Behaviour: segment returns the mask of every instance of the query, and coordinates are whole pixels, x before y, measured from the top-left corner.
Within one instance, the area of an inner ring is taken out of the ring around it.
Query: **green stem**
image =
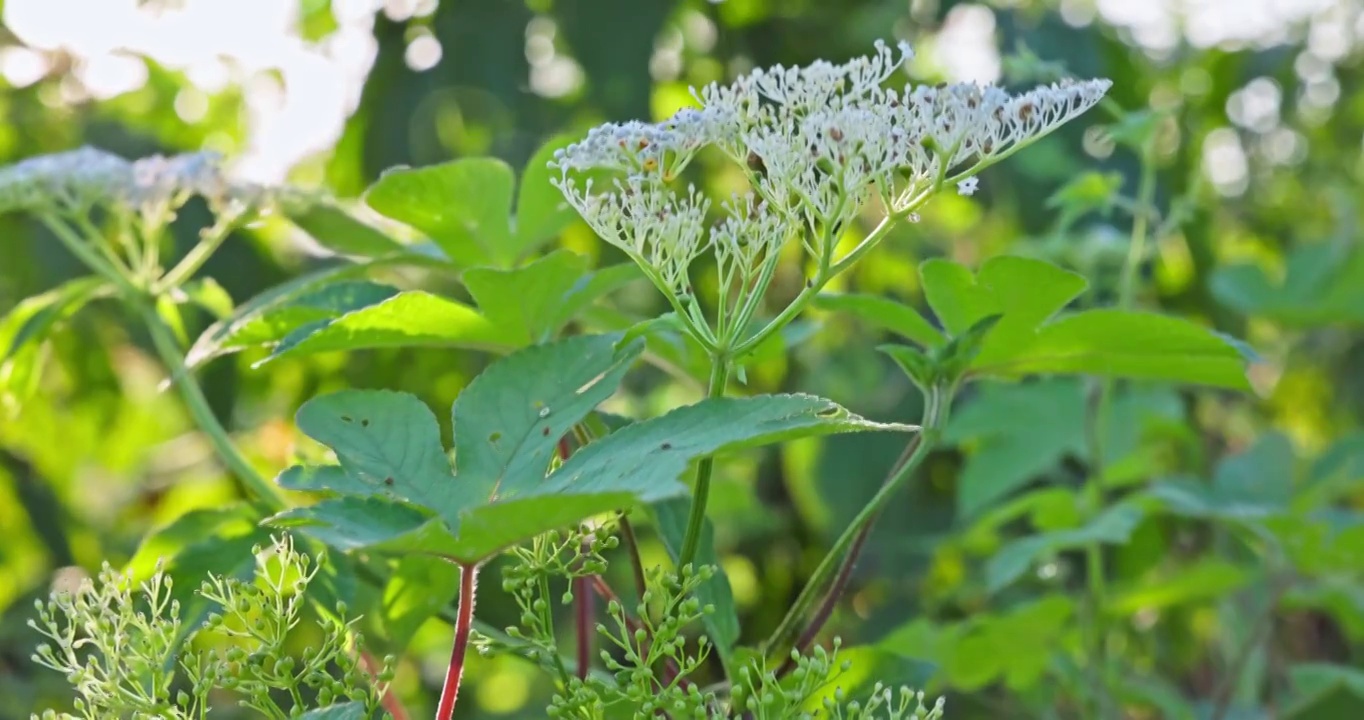
[[[931,452],[946,421],[952,398],[952,388],[932,387],[927,392],[923,423],[907,450],[873,497],[862,509],[839,537],[821,561],[780,624],[763,646],[764,653],[770,655],[774,649],[785,646],[795,635],[801,622],[814,606],[820,594],[839,569],[845,557],[863,530],[875,520],[897,491],[901,489]]]
[[[1091,607],[1087,637],[1091,664],[1100,678],[1094,689],[1098,719],[1115,717],[1108,664],[1104,615],[1106,580],[1101,544],[1092,541],[1084,547],[1088,596]],[[1156,186],[1155,161],[1153,144],[1148,142],[1142,152],[1140,177],[1128,254],[1125,259],[1119,286],[1118,308],[1125,311],[1131,308],[1135,300],[1137,272],[1145,253],[1149,222]],[[1082,499],[1087,516],[1091,519],[1101,511],[1104,503],[1103,476],[1106,462],[1105,445],[1114,387],[1112,377],[1104,377],[1101,382],[1094,412],[1090,442],[1091,468]]]
[[[678,558],[678,568],[684,567],[693,561],[699,544],[700,536],[704,522],[714,461],[712,457],[706,457],[699,461],[692,496],[692,504],[685,536]],[[717,398],[724,394],[729,375],[730,365],[727,356],[713,356],[707,398]]]
[[[141,303],[138,308],[157,352],[179,390],[192,418],[210,441],[215,450],[230,472],[234,475],[251,491],[253,503],[271,512],[283,509],[286,505],[276,491],[235,446],[228,433],[213,412],[205,396],[183,361],[182,352],[175,340],[173,334],[149,304]]]
[[[225,240],[235,226],[235,222],[226,222],[209,229],[201,240],[180,262],[155,283],[154,292],[160,292],[177,287],[185,282],[198,272]]]
[[[141,293],[131,282],[126,275],[100,255],[91,246],[98,247],[99,239],[95,238],[87,239],[82,237],[56,216],[45,214],[39,217],[44,225],[76,256],[96,273],[104,277],[114,284],[129,298],[138,297]]]

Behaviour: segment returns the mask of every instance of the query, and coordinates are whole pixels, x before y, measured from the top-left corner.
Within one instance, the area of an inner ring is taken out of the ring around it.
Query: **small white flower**
[[[965,179],[957,183],[958,193],[963,196],[971,196],[975,194],[979,184],[978,178],[973,176]]]

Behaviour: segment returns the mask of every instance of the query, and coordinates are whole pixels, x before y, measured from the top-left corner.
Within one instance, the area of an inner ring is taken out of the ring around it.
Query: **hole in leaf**
[[[663,450],[668,450],[672,448],[672,444],[668,442],[665,442],[660,445],[660,449]]]
[[[354,422],[352,417],[345,415],[343,415],[339,417],[343,422],[350,423]]]
[[[389,486],[393,485],[395,481],[393,477],[386,477],[384,480],[384,484]]]
[[[831,405],[816,412],[816,416],[823,418],[828,418],[837,417],[840,413],[841,409],[835,405]]]
[[[545,436],[549,436],[550,434],[550,428],[546,425],[542,430],[542,435]]]
[[[488,439],[490,443],[495,443],[499,441],[503,434],[499,431],[494,431],[489,435]]]

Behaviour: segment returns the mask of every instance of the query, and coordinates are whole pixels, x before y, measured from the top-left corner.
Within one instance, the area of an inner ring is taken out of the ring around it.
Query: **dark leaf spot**
[[[341,415],[340,418],[343,422],[349,423],[353,423],[353,419],[349,416],[345,415]]]
[[[546,425],[542,430],[542,435],[545,436],[549,436],[550,434],[550,428]]]
[[[502,436],[502,433],[499,431],[495,431],[490,434],[488,438],[489,442],[494,443],[498,442]]]
[[[362,419],[360,423],[362,427],[368,427],[369,425],[369,420],[367,419]]]
[[[393,477],[386,477],[384,480],[384,484],[389,486],[393,485],[395,481]]]
[[[668,442],[665,442],[660,445],[660,449],[663,450],[668,450],[672,448],[672,444]]]

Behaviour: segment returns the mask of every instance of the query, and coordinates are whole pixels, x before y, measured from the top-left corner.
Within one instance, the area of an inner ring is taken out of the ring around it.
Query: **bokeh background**
[[[1193,318],[1252,344],[1257,397],[1159,387],[1128,394],[1113,430],[1139,484],[1179,475],[1246,474],[1247,481],[1304,483],[1329,474],[1348,533],[1364,472],[1364,250],[1360,246],[1363,111],[1364,3],[1354,0],[720,0],[4,0],[0,6],[0,164],[89,143],[127,156],[215,148],[243,179],[317,187],[353,199],[385,168],[491,154],[519,169],[549,137],[607,120],[663,119],[688,102],[687,88],[765,66],[865,55],[875,39],[910,39],[918,53],[908,72],[916,82],[974,81],[1023,86],[1063,74],[1109,77],[1122,110],[1158,112],[1155,206],[1167,222],[1142,267],[1140,305]],[[975,392],[951,439],[880,524],[833,626],[845,640],[938,665],[933,688],[951,696],[952,718],[1075,717],[1062,681],[1079,640],[1039,599],[1077,597],[1084,583],[1079,559],[1060,552],[1008,593],[988,593],[980,568],[1003,541],[1041,525],[1052,496],[990,518],[958,516],[955,489],[964,473],[1003,474],[1033,488],[1075,489],[1085,477],[1083,394],[1071,383]],[[48,342],[39,395],[0,413],[0,718],[20,718],[63,697],[61,680],[31,665],[30,605],[65,567],[126,562],[144,535],[189,510],[227,502],[235,491],[172,393],[157,392],[164,373],[135,327],[110,303],[80,314]],[[1271,615],[1248,670],[1235,661],[1253,623],[1246,603],[1266,593],[1256,557],[1210,524],[1164,518],[1148,521],[1109,557],[1120,599],[1112,644],[1129,676],[1154,678],[1147,698],[1133,691],[1131,717],[1173,717],[1213,695],[1230,669],[1239,671],[1234,717],[1278,717],[1296,689],[1290,667],[1311,660],[1358,666],[1364,631],[1364,536],[1353,534],[1328,572],[1332,590],[1287,599]],[[1049,258],[1091,278],[1086,304],[1111,305],[1127,246],[1140,161],[1100,127],[1120,119],[1100,108],[984,176],[977,196],[938,198],[918,223],[903,228],[839,286],[918,302],[916,262],[939,255],[970,263],[1006,251]],[[847,437],[724,462],[712,506],[721,554],[751,643],[771,629],[823,551],[878,484],[899,449],[885,438]],[[252,457],[268,467],[288,465],[298,442],[290,417],[303,399],[339,387],[392,387],[444,406],[488,358],[427,348],[291,358],[254,371],[250,354],[212,362],[201,375],[214,406]],[[824,318],[823,330],[784,358],[771,358],[751,374],[756,389],[818,392],[875,419],[913,420],[920,400],[875,347],[881,337],[847,318]],[[326,259],[306,235],[274,230],[237,235],[205,268],[238,303]],[[0,313],[84,270],[33,222],[0,217]],[[532,666],[508,657],[475,662],[461,717],[540,717],[547,686]],[[432,705],[449,639],[446,627],[432,620],[405,661],[397,686],[419,716]],[[635,384],[643,404],[656,409],[694,398],[694,389],[654,380]],[[486,581],[482,618],[505,626],[516,614]],[[1364,717],[1363,701],[1345,691],[1326,712],[1302,717]],[[614,258],[578,225],[562,243],[589,255]],[[886,664],[887,679],[922,677],[921,663]]]

